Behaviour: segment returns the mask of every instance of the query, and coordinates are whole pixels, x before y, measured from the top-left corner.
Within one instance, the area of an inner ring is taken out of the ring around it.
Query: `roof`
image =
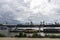
[[[44,27],[60,27],[60,25],[44,25]]]
[[[1,26],[13,27],[43,27],[41,26],[46,27],[60,27],[60,23],[59,25],[57,24],[56,26],[56,24],[44,25],[2,25],[4,24],[0,25]]]

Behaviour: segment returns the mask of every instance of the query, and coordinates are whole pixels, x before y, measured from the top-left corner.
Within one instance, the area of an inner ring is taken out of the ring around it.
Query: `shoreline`
[[[60,38],[16,38],[4,37],[0,37],[0,40],[60,40]]]

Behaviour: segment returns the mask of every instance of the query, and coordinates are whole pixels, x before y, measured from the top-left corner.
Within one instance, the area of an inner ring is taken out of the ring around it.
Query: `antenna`
[[[55,24],[58,24],[57,21],[58,20],[55,20]]]
[[[28,18],[28,20],[29,20],[31,25],[33,25],[33,21],[32,23],[31,19]]]

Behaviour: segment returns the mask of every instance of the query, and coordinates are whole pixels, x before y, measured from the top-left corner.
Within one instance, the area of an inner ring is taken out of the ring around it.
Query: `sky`
[[[35,23],[40,23],[41,21],[45,21],[47,23],[54,23],[55,21],[60,22],[60,0],[0,0],[0,21],[4,20],[3,21],[3,22],[7,20],[9,22],[11,22],[13,20],[19,21],[20,22],[24,22],[22,23],[26,22],[30,22],[31,21]]]

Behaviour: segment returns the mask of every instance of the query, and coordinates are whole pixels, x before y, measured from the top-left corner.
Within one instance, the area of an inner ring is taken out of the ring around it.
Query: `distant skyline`
[[[18,21],[19,23],[19,21],[23,23],[27,22],[32,21],[35,23],[39,23],[43,20],[47,23],[54,23],[56,21],[60,23],[60,0],[0,0],[0,21],[3,22],[1,21],[5,22],[4,21],[12,22],[12,20],[16,20],[16,23]]]

